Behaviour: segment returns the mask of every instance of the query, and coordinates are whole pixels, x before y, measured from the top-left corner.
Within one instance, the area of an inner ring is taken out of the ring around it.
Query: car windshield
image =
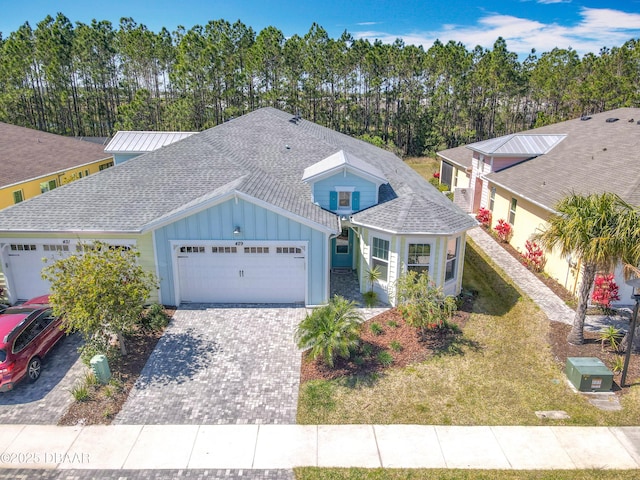
[[[5,350],[1,349],[0,350],[0,363],[3,363],[6,359],[6,354]]]

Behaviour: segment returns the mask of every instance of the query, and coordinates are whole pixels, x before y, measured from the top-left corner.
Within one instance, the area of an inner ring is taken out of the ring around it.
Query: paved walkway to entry
[[[495,264],[501,268],[522,291],[534,301],[547,316],[549,320],[569,324],[573,323],[575,312],[548,287],[529,270],[496,242],[484,229],[476,228],[469,231],[468,235],[492,260]],[[599,331],[604,327],[611,325],[624,331],[628,330],[631,311],[628,309],[622,309],[621,314],[612,316],[604,315],[587,315],[585,322],[585,330]]]
[[[305,308],[263,306],[252,308],[229,308],[195,305],[177,309],[171,323],[149,359],[127,401],[115,420],[114,424],[228,424],[295,423],[298,394],[301,357],[294,340],[294,330],[306,313]]]

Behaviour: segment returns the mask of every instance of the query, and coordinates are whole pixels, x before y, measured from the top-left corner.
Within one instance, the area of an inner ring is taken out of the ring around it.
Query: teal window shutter
[[[360,210],[360,192],[356,191],[352,192],[352,211],[356,211]]]
[[[329,205],[329,209],[332,210],[337,210],[338,197],[338,193],[335,191],[330,191]]]

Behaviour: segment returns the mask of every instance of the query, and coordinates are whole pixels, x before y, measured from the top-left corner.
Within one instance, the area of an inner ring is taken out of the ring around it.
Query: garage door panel
[[[276,244],[262,243],[254,246],[230,249],[216,245],[206,245],[203,252],[199,247],[196,254],[194,247],[188,253],[185,246],[179,247],[178,260],[180,301],[185,302],[212,303],[304,303],[306,279],[305,267],[306,263],[302,247],[290,247],[278,248]]]
[[[49,293],[50,286],[49,282],[43,279],[41,275],[42,269],[48,264],[43,261],[45,257],[49,263],[70,255],[69,245],[46,243],[48,244],[23,242],[8,245],[8,268],[6,273],[9,277],[12,294],[16,300],[25,300]]]

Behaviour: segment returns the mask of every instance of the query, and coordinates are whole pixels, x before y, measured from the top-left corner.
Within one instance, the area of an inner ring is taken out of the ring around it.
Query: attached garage
[[[299,242],[223,242],[192,242],[174,244],[176,268],[178,295],[180,302],[203,303],[305,303],[306,289],[306,244]]]
[[[51,261],[71,255],[70,244],[61,244],[54,241],[44,243],[26,240],[4,245],[5,266],[4,271],[13,290],[13,298],[24,300],[45,294],[49,292],[49,284],[41,276],[41,271],[46,265],[43,259],[47,259]]]
[[[41,278],[42,270],[47,264],[59,259],[68,257],[78,252],[78,240],[22,238],[9,241],[0,245],[3,270],[6,282],[9,287],[9,298],[12,303],[25,300],[49,293],[50,287],[49,282]],[[104,242],[114,246],[126,247],[135,245],[135,241],[118,239],[117,241],[111,240]]]

